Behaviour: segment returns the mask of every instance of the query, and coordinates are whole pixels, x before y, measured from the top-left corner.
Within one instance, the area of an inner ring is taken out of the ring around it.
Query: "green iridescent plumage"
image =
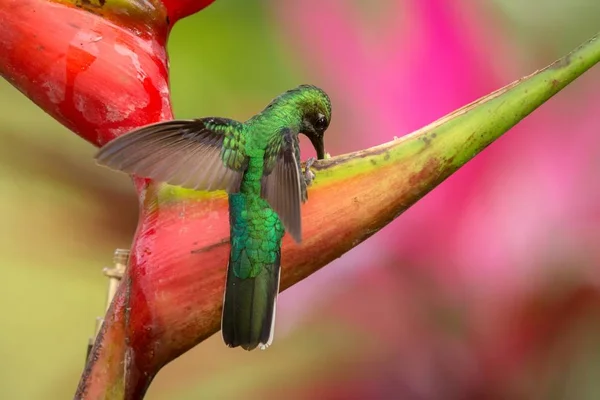
[[[203,190],[226,190],[229,194],[230,224],[230,253],[223,309],[222,329],[225,342],[232,347],[240,346],[248,350],[267,347],[272,342],[276,300],[279,288],[281,238],[286,230],[297,242],[301,241],[300,204],[307,200],[306,181],[301,171],[298,133],[305,133],[316,148],[318,158],[324,158],[323,136],[331,117],[331,106],[328,96],[318,87],[302,85],[275,98],[262,112],[243,123],[223,118],[205,118],[193,120],[176,120],[146,126],[115,139],[101,149],[96,158],[99,164],[125,172],[188,188]]]

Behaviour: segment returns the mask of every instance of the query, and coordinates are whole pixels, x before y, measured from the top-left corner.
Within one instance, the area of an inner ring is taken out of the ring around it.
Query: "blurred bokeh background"
[[[163,369],[149,390],[148,399],[273,399],[277,398],[376,399],[600,399],[600,136],[600,70],[591,71],[499,140],[380,233],[280,296],[275,344],[268,351],[249,353],[227,349],[217,334]],[[170,40],[171,84],[176,117],[216,115],[244,119],[261,109],[274,96],[301,83],[315,83],[330,93],[334,106],[333,121],[327,136],[327,150],[334,155],[374,145],[407,133],[558,58],[595,33],[600,25],[600,3],[596,0],[305,0],[220,1],[176,25]],[[0,293],[0,399],[71,399],[84,364],[87,340],[103,310],[107,283],[100,270],[110,264],[114,248],[129,246],[137,218],[137,202],[128,178],[93,165],[94,148],[50,118],[4,81],[0,81],[0,271],[2,282]]]

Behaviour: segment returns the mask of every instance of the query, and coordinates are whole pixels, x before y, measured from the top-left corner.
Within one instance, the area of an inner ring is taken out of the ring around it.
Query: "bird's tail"
[[[263,265],[256,277],[239,278],[234,272],[235,263],[243,263],[247,258],[244,249],[241,256],[235,262],[230,258],[228,268],[221,327],[224,341],[230,347],[240,346],[246,350],[252,350],[259,346],[263,349],[269,346],[273,339],[276,301],[279,290],[280,270],[280,255],[278,254],[274,264]]]

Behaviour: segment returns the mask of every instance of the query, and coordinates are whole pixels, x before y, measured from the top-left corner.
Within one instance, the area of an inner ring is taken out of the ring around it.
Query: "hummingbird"
[[[324,134],[331,120],[331,101],[322,89],[312,85],[301,85],[280,95],[271,101],[263,111],[244,122],[215,117],[160,122],[131,131],[109,142],[96,155],[97,163],[112,169],[195,190],[225,190],[228,194],[230,230],[230,249],[222,313],[221,328],[224,341],[229,347],[241,347],[246,350],[266,349],[273,341],[276,301],[279,290],[281,249],[282,238],[286,230],[298,244],[302,241],[301,218],[301,204],[307,200],[307,187],[315,176],[309,169],[314,159],[308,159],[306,169],[302,172],[300,160],[299,133],[306,135],[316,150],[318,160],[325,157]]]

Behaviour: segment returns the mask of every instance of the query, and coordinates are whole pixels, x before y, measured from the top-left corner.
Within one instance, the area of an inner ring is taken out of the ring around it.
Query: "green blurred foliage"
[[[200,115],[227,115],[241,120],[246,119],[265,106],[265,99],[271,99],[274,93],[279,93],[298,85],[298,68],[294,64],[297,58],[287,54],[283,45],[277,38],[276,28],[268,12],[267,4],[263,2],[249,2],[217,1],[205,10],[181,21],[174,27],[168,46],[170,57],[172,98],[177,117],[192,117]]]
[[[4,81],[0,81],[0,90],[3,107],[0,116],[3,144],[0,148],[0,267],[3,285],[0,295],[0,309],[3,321],[0,336],[0,354],[5,363],[0,370],[0,397],[14,399],[67,398],[71,396],[84,363],[86,340],[93,332],[96,317],[103,313],[106,282],[101,272],[103,265],[109,265],[115,246],[128,247],[135,227],[137,202],[126,177],[117,178],[95,166],[92,161],[93,147],[62,127]]]
[[[69,132],[2,80],[0,84],[0,123],[3,143],[0,147],[0,269],[3,285],[0,295],[0,314],[3,320],[0,335],[0,399],[63,399],[72,397],[84,364],[87,341],[94,329],[95,318],[103,314],[107,282],[100,271],[110,264],[114,248],[129,246],[137,218],[136,198],[127,177],[96,167],[91,159],[95,148]],[[176,24],[169,44],[173,101],[176,116],[222,115],[243,120],[263,107],[274,95],[300,83],[315,82],[310,70],[310,54],[294,54],[281,36],[268,2],[219,0],[205,10]],[[159,375],[148,394],[148,399],[240,398],[260,398],[266,387],[273,394],[307,387],[309,383],[322,380],[325,373],[330,382],[347,380],[343,365],[348,358],[371,350],[386,358],[385,347],[365,338],[365,333],[348,329],[339,320],[327,323],[314,316],[306,326],[278,340],[277,345],[265,352],[244,353],[225,349],[218,334],[171,364]],[[500,11],[497,22],[536,68],[541,50],[558,57],[596,29],[600,5],[596,0],[544,1],[490,0],[490,6]],[[597,348],[597,331],[582,330],[580,342],[590,341]],[[574,384],[582,393],[570,398],[595,398],[585,385]],[[598,358],[583,362],[597,372]],[[572,379],[586,382],[585,369]],[[461,322],[451,321],[453,330]]]

